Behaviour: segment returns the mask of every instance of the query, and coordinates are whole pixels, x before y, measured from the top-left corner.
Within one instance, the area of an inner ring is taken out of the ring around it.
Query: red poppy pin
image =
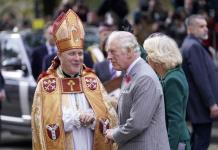
[[[127,75],[124,77],[124,81],[127,83],[129,83],[131,80],[132,79],[131,76]]]

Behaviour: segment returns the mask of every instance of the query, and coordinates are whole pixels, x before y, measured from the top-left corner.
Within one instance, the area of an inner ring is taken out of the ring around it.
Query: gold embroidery
[[[75,83],[73,80],[69,80],[67,84],[68,85],[70,86],[71,91],[74,91],[73,85],[74,87]]]
[[[79,78],[63,78],[61,79],[62,93],[81,93],[82,91],[81,83],[81,79]]]

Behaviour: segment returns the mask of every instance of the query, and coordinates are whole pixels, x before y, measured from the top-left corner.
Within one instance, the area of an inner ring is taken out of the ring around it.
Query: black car
[[[17,133],[27,134],[31,133],[30,122],[31,124],[31,108],[34,92],[36,85],[36,83],[32,75],[31,64],[30,65],[31,60],[31,56],[33,48],[41,44],[42,40],[42,35],[41,31],[34,32],[29,30],[18,32],[19,33],[7,32],[5,31],[0,33],[0,40],[1,60],[2,74],[5,80],[6,100],[2,102],[2,111],[1,116],[2,126],[3,130],[8,130],[12,132]]]

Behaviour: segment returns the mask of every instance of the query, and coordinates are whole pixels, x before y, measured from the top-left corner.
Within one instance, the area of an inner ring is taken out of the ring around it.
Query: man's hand
[[[93,112],[85,112],[81,113],[80,117],[79,117],[81,125],[86,127],[87,126],[88,126],[94,122],[95,118],[95,116]]]
[[[6,96],[5,95],[5,90],[3,88],[0,92],[0,101],[6,100],[5,99]]]
[[[218,105],[216,104],[215,104],[211,106],[210,109],[210,116],[211,118],[215,118],[218,117]]]
[[[114,139],[112,133],[113,133],[113,129],[107,129],[106,132],[105,137],[108,139],[113,141]]]

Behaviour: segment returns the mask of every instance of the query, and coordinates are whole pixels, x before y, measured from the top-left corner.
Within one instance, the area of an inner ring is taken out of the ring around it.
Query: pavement
[[[212,129],[212,137],[210,147],[209,146],[208,150],[218,150],[218,122],[215,122]]]
[[[213,125],[211,138],[211,142],[209,147],[208,150],[218,150],[218,122],[215,122]],[[191,130],[191,128],[189,124],[188,125],[190,132]]]
[[[3,132],[2,135],[2,144],[0,146],[0,150],[31,150],[31,136],[27,136],[15,135],[8,132]],[[218,150],[218,122],[214,124],[212,131],[212,137],[210,147],[209,146],[208,150]],[[190,125],[188,125],[190,130],[191,131]]]

